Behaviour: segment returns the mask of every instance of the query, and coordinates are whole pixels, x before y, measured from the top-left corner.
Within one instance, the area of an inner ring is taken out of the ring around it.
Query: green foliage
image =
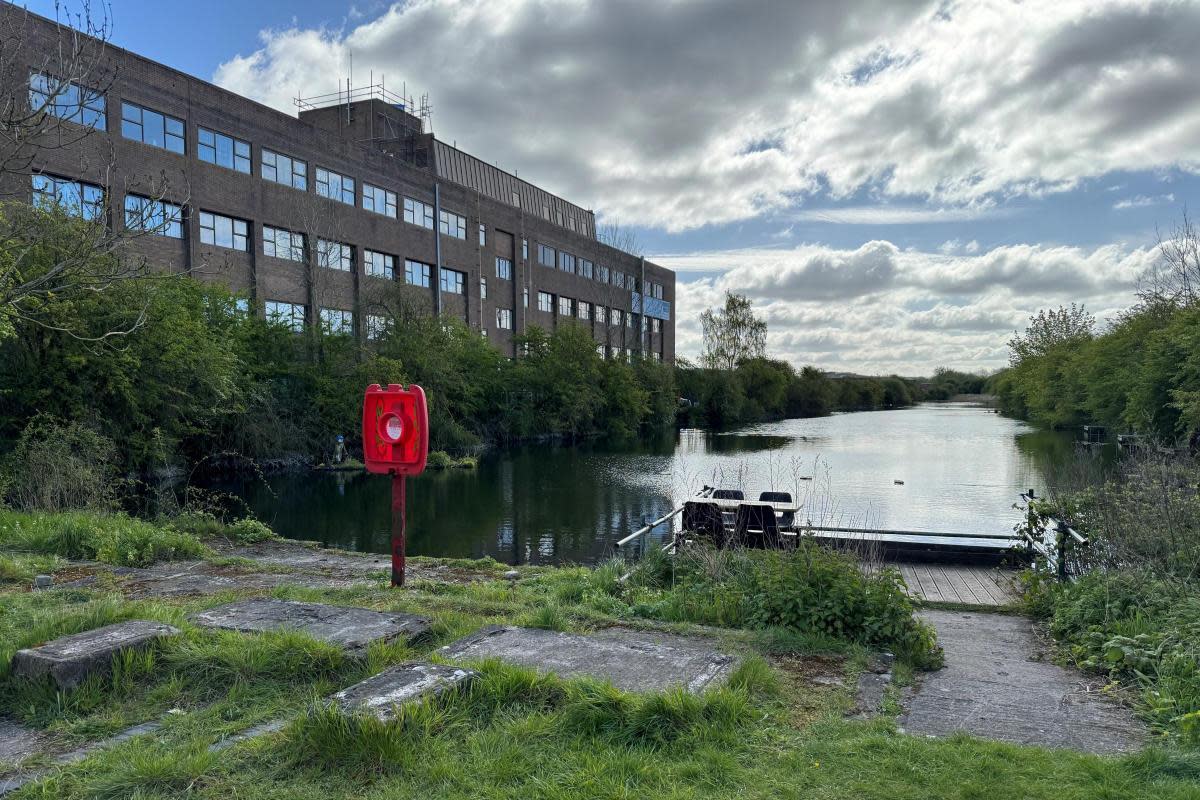
[[[278,538],[269,526],[256,519],[245,517],[225,527],[226,532],[239,544],[254,544]]]
[[[52,464],[65,474],[82,466],[146,474],[224,453],[262,460],[298,456],[313,463],[330,461],[336,435],[343,434],[351,453],[357,448],[362,388],[372,383],[419,383],[428,395],[431,423],[431,448],[455,452],[486,442],[545,436],[627,435],[673,422],[676,398],[673,368],[636,358],[632,364],[600,358],[592,334],[582,326],[564,324],[551,334],[532,328],[520,344],[529,354],[513,362],[461,321],[398,309],[400,321],[379,341],[361,345],[352,337],[315,331],[306,337],[238,309],[238,298],[223,287],[182,276],[168,281],[119,283],[102,292],[61,301],[46,299],[43,317],[59,327],[95,336],[112,329],[134,309],[144,309],[139,326],[127,335],[89,342],[62,331],[16,321],[12,336],[0,339],[0,384],[7,388],[0,417],[0,442],[20,440],[7,473],[10,493],[61,491],[62,481],[36,483],[26,464]],[[21,433],[43,411],[58,421],[58,436],[46,436],[44,421]],[[67,458],[90,452],[95,463],[78,465]],[[82,480],[75,486],[104,486],[101,480]],[[95,447],[82,445],[92,435]]]
[[[86,425],[76,422],[62,422],[44,413],[37,413],[22,429],[14,447],[0,462],[0,502],[5,501],[14,508],[49,511],[88,509],[110,510],[115,502],[117,452],[113,442]]]
[[[998,395],[1003,412],[1052,426],[1068,426],[1090,421],[1117,430],[1135,430],[1169,442],[1194,436],[1200,427],[1200,308],[1153,302],[1129,311],[1098,336],[1082,334],[1044,341],[1037,347],[1014,351],[1014,366],[991,379],[990,388]]]
[[[50,554],[72,559],[94,560],[121,566],[144,566],[163,560],[202,557],[210,552],[195,536],[123,515],[82,512],[55,514],[11,512],[0,510],[0,547],[23,552]]]
[[[795,550],[696,550],[679,555],[672,588],[660,601],[634,609],[668,620],[757,629],[793,631],[806,636],[826,637],[894,650],[904,659],[919,667],[937,667],[941,658],[932,629],[916,619],[899,575],[891,569],[866,576],[855,559],[809,542],[801,542]]]

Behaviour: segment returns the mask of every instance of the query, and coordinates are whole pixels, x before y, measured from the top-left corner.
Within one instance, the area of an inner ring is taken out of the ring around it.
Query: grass
[[[427,614],[433,621],[433,636],[417,645],[375,647],[358,660],[295,632],[254,635],[196,629],[186,615],[237,595],[131,602],[112,587],[31,593],[16,585],[0,586],[0,712],[38,728],[60,748],[69,748],[151,719],[164,721],[163,729],[100,752],[12,795],[17,798],[393,798],[741,797],[894,798],[1194,798],[1200,793],[1200,756],[1183,748],[1160,749],[1127,758],[1105,758],[981,741],[964,736],[933,740],[900,735],[889,717],[866,724],[842,719],[852,700],[853,673],[866,659],[865,645],[827,631],[772,625],[752,630],[703,629],[744,658],[725,686],[698,697],[679,692],[631,694],[591,680],[564,680],[493,661],[475,664],[482,677],[468,688],[406,709],[393,724],[332,713],[325,697],[394,663],[431,656],[437,648],[487,624],[531,624],[580,632],[619,623],[696,633],[696,624],[649,614],[665,596],[682,589],[660,564],[645,564],[625,583],[616,562],[596,568],[526,569],[511,583],[494,562],[461,562],[484,579],[470,583],[417,582],[401,592],[373,585],[341,589],[282,587],[273,596]],[[64,695],[16,680],[5,671],[13,650],[61,635],[133,617],[163,620],[181,628],[182,635],[148,652],[117,660],[112,675]],[[206,748],[219,739],[272,719],[289,719],[284,731],[213,755]],[[816,658],[824,669],[844,670],[845,686],[815,685],[789,668]]]

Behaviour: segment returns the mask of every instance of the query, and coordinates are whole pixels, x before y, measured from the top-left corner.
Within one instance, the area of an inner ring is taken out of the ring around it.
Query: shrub
[[[279,538],[267,525],[255,519],[248,517],[239,520],[226,527],[226,531],[234,540],[241,544],[252,544]]]
[[[116,449],[113,442],[81,423],[61,421],[40,413],[27,423],[13,448],[0,464],[0,493],[13,508],[54,512],[83,509],[110,509],[115,502],[116,470]]]
[[[667,619],[755,629],[781,628],[805,634],[826,635],[871,646],[892,648],[898,655],[920,667],[937,667],[941,657],[931,628],[913,617],[913,607],[897,572],[890,569],[866,576],[853,558],[810,542],[800,542],[796,549],[787,551],[698,549],[681,555],[675,569],[675,586],[661,602],[644,610]]]
[[[427,468],[440,470],[443,469],[448,469],[454,466],[454,460],[448,453],[438,450],[429,452],[427,460]]]

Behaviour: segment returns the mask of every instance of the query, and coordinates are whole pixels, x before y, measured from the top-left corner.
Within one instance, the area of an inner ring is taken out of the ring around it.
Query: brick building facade
[[[2,2],[0,24],[21,26],[24,58],[10,62],[4,81],[19,102],[48,103],[58,117],[95,130],[64,147],[38,149],[28,170],[8,175],[0,193],[7,198],[72,201],[104,195],[112,227],[148,220],[163,234],[139,238],[137,248],[154,264],[226,283],[261,312],[303,325],[319,324],[369,339],[380,326],[392,324],[396,282],[407,305],[458,317],[510,356],[518,355],[513,339],[531,326],[581,325],[590,330],[602,355],[624,358],[639,351],[656,360],[673,361],[675,277],[671,271],[597,241],[594,214],[438,140],[396,99],[374,91],[304,108],[296,118],[119,48],[91,41],[89,69],[65,87],[48,58],[71,31]]]

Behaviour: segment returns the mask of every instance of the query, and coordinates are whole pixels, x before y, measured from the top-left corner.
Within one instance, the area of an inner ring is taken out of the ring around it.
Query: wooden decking
[[[926,563],[914,563],[900,562],[887,565],[898,568],[913,598],[922,601],[956,603],[969,605],[994,607],[1010,605],[1018,601],[1012,578],[1013,573],[992,567]]]

